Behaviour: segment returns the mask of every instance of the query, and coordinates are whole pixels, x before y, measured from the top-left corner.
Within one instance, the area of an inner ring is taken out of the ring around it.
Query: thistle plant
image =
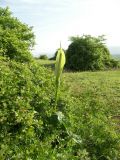
[[[65,54],[62,48],[61,47],[61,43],[60,45],[60,49],[58,49],[56,58],[55,69],[56,82],[56,86],[55,101],[55,108],[57,106],[58,94],[60,84],[61,76],[65,63]]]

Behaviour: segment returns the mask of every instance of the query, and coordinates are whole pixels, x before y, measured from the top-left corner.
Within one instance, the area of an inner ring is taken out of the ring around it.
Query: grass
[[[54,60],[48,60],[36,59],[36,61],[37,63],[46,67],[54,68],[55,62]]]
[[[80,99],[86,96],[91,97],[99,101],[99,103],[106,103],[106,107],[108,107],[112,110],[113,114],[115,114],[119,115],[120,113],[120,71],[100,71],[98,72],[87,72],[69,73],[64,73],[63,80],[64,78],[65,82],[69,88],[69,91],[71,95],[72,96]]]
[[[120,147],[119,139],[120,135],[120,121],[119,117],[120,113],[120,71],[119,71],[80,72],[75,73],[71,72],[64,72],[62,75],[62,79],[65,84],[63,88],[61,86],[60,97],[58,100],[57,106],[60,111],[56,113],[53,109],[54,105],[54,87],[51,82],[54,82],[55,78],[51,77],[50,72],[41,68],[37,65],[27,68],[21,68],[21,64],[9,65],[9,67],[17,67],[8,70],[6,63],[3,67],[5,69],[1,74],[5,81],[5,85],[3,83],[3,107],[2,114],[4,115],[2,119],[1,145],[2,151],[1,149],[0,159],[44,159],[61,159],[65,160],[72,159],[76,160],[80,159],[93,160],[106,160],[119,159],[120,157],[119,151]],[[54,66],[54,61],[36,60],[41,65],[48,66],[46,67]],[[24,105],[26,110],[20,111],[19,106],[24,109]],[[8,103],[7,109],[11,112],[7,112],[6,107]],[[21,105],[17,105],[19,101]],[[14,78],[15,82],[12,82]],[[4,93],[6,93],[4,99]],[[12,96],[12,99],[8,98]],[[13,106],[12,110],[11,104]],[[13,100],[9,102],[9,100]]]
[[[113,117],[119,117],[116,119],[119,119],[120,111],[120,70],[112,70],[110,71],[106,71],[88,72],[64,72],[62,76],[62,78],[65,84],[66,88],[66,93],[70,92],[69,93],[71,97],[77,98],[77,100],[83,101],[86,103],[90,100],[92,99],[94,102],[94,100],[101,105],[102,103],[106,108],[107,112]],[[45,66],[54,68],[55,61],[43,60],[38,60],[38,61],[40,64]]]

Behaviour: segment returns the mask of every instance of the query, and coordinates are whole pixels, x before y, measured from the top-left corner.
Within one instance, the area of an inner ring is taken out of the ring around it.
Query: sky
[[[54,54],[57,48],[59,48],[60,40],[62,44],[62,48],[67,49],[68,45],[70,44],[69,37],[74,36],[81,36],[84,34],[88,34],[94,36],[102,35],[106,35],[106,42],[107,46],[112,47],[120,47],[120,22],[119,18],[120,14],[120,0],[0,0],[0,6],[3,7],[9,6],[14,16],[19,18],[23,22],[29,25],[29,26],[33,26],[33,30],[35,34],[36,38],[36,44],[33,51],[33,55],[36,56],[43,54],[48,54],[49,56]]]

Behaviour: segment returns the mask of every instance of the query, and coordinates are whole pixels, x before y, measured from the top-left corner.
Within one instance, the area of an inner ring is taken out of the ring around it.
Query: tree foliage
[[[32,27],[30,27],[27,25],[19,21],[17,18],[13,17],[11,11],[10,12],[9,8],[1,8],[0,6],[0,55],[8,57],[11,59],[14,59],[18,61],[26,61],[30,60],[31,56],[30,50],[31,50],[34,44],[34,35],[32,31]]]
[[[39,59],[48,60],[48,56],[44,54],[42,55],[40,55]]]
[[[66,55],[66,68],[74,70],[83,70],[81,71],[88,70],[100,70],[104,69],[108,67],[110,67],[111,59],[110,53],[104,42],[105,41],[104,36],[93,37],[89,35],[85,35],[81,37],[70,37],[71,43],[68,48]]]

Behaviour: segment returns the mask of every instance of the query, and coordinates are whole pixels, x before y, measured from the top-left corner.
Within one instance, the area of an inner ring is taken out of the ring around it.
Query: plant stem
[[[55,109],[57,109],[57,104],[58,98],[58,94],[60,82],[60,79],[58,78],[56,78],[56,87],[55,100]]]

